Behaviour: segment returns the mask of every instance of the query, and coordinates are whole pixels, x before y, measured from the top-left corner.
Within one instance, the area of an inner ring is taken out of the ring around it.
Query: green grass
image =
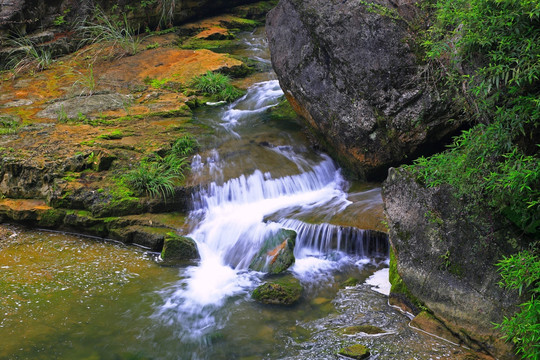
[[[40,71],[48,68],[53,63],[53,58],[50,49],[32,42],[27,36],[19,34],[7,40],[7,46],[13,48],[9,51],[10,59],[7,64],[7,68],[11,68],[17,73],[30,70],[35,70]]]
[[[125,13],[122,20],[116,20],[107,15],[101,8],[95,7],[93,19],[82,23],[77,26],[78,31],[86,42],[91,43],[109,42],[123,49],[124,54],[133,55],[138,52],[142,39],[136,35],[136,30],[128,23]]]
[[[190,136],[186,135],[176,140],[167,154],[163,157],[156,154],[140,162],[137,167],[127,173],[122,179],[127,186],[137,194],[144,195],[151,197],[161,197],[165,199],[169,196],[173,196],[175,191],[175,186],[179,184],[185,177],[187,171],[189,171],[189,165],[188,156],[192,154],[198,146],[196,140]]]
[[[191,86],[202,93],[213,96],[214,100],[231,102],[243,95],[243,92],[232,85],[230,78],[226,75],[209,71],[206,74],[195,77],[192,81]]]
[[[7,116],[0,116],[0,135],[6,135],[13,134],[17,133],[19,126],[20,128],[20,123],[16,120],[11,117]]]

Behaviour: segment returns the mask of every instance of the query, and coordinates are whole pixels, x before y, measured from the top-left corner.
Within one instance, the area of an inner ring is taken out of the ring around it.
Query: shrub
[[[521,311],[510,318],[505,317],[502,323],[496,326],[506,334],[505,338],[515,344],[517,349],[517,354],[521,354],[523,358],[536,360],[540,359],[540,257],[532,251],[524,251],[520,253],[509,257],[504,257],[497,265],[503,279],[500,284],[504,288],[518,290],[520,295],[527,290],[531,295],[530,300],[520,305]]]
[[[472,115],[478,122],[473,128],[462,133],[446,151],[428,158],[417,159],[409,168],[427,187],[448,184],[453,186],[457,196],[465,198],[474,206],[483,205],[512,221],[520,231],[524,240],[531,239],[531,249],[537,248],[540,235],[540,159],[539,155],[540,119],[540,2],[529,0],[435,0],[430,3],[434,12],[433,23],[425,34],[424,45],[427,61],[437,63],[450,84],[456,87],[465,85],[468,102],[472,104]],[[502,259],[497,265],[503,277],[502,285],[509,289],[517,289],[530,295],[530,300],[520,305],[522,311],[498,325],[506,339],[516,344],[518,354],[527,359],[540,359],[540,262],[537,252],[525,251]],[[475,69],[468,75],[462,69]]]

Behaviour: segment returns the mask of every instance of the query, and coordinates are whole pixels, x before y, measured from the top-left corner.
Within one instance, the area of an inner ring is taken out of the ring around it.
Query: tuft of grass
[[[230,82],[230,78],[226,75],[209,71],[206,74],[195,77],[191,82],[191,86],[200,92],[214,96],[217,100],[221,100],[231,102],[243,95],[242,91],[234,87]]]
[[[87,95],[92,95],[96,89],[97,85],[96,79],[94,75],[93,64],[89,64],[87,70],[84,72],[71,68],[68,71],[69,74],[75,75],[76,81],[71,85],[74,87],[78,85],[82,87],[83,89],[80,95],[86,92]]]
[[[197,140],[190,135],[186,135],[176,140],[173,144],[170,153],[171,154],[177,157],[184,157],[188,156],[194,152],[199,146]]]
[[[123,20],[119,21],[116,21],[111,18],[100,8],[96,7],[94,11],[93,20],[84,22],[77,27],[78,32],[81,33],[84,41],[90,43],[110,42],[124,50],[124,54],[134,55],[138,52],[142,39],[136,35],[136,30],[128,23],[126,15],[123,16]]]
[[[141,194],[145,193],[147,196],[154,197],[162,196],[163,198],[174,194],[174,185],[176,174],[174,170],[167,166],[167,164],[163,162],[152,162],[142,161],[137,167],[126,174],[123,179],[131,189],[137,193]]]
[[[31,41],[28,37],[18,33],[18,35],[7,40],[7,45],[12,48],[9,52],[11,60],[7,63],[7,68],[14,69],[16,73],[33,70],[41,71],[48,68],[52,64],[53,60],[52,54],[50,50],[42,46],[41,47]]]
[[[7,116],[3,117],[0,117],[0,135],[6,135],[13,134],[17,132],[20,125],[18,121],[17,121],[11,117]]]
[[[144,194],[151,197],[160,197],[164,198],[174,195],[175,185],[184,179],[186,173],[189,169],[189,165],[188,156],[194,152],[198,145],[197,141],[192,137],[188,135],[176,140],[171,149],[165,157],[156,155],[141,161],[137,167],[123,176],[124,183],[134,192],[140,194]]]

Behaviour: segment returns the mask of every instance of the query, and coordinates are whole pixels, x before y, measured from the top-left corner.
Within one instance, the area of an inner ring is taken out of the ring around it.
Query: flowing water
[[[122,245],[63,234],[4,227],[0,244],[0,359],[334,359],[339,348],[355,342],[367,344],[378,359],[452,359],[463,350],[409,329],[407,317],[387,305],[387,297],[373,290],[365,281],[376,271],[386,283],[388,245],[385,236],[373,230],[381,229],[382,203],[379,188],[373,184],[356,184],[347,181],[329,156],[312,150],[295,118],[271,117],[269,110],[278,104],[283,94],[272,72],[268,71],[256,75],[245,96],[231,105],[201,108],[196,114],[196,120],[213,128],[215,133],[201,140],[203,151],[194,157],[190,182],[201,186],[193,198],[193,207],[188,219],[189,236],[196,240],[201,257],[197,265],[175,268],[160,267],[154,255]],[[250,292],[265,280],[265,275],[248,269],[249,264],[264,238],[282,228],[293,229],[298,233],[295,251],[296,262],[289,272],[305,287],[300,304],[289,308],[262,306],[251,299]],[[267,64],[269,58],[262,30],[242,36],[236,52]],[[338,331],[344,326],[371,324],[385,329],[385,335],[375,337],[363,335],[345,336]],[[358,280],[359,286],[346,288],[341,284],[351,276]]]

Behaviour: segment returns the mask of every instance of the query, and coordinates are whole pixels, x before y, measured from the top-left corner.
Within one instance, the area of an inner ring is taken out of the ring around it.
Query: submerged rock
[[[280,279],[269,281],[257,287],[253,292],[252,296],[255,300],[264,304],[279,305],[285,305],[287,306],[292,305],[299,301],[303,290],[299,280],[291,276],[280,278]]]
[[[362,1],[282,0],[267,16],[267,31],[273,66],[287,98],[297,113],[302,116],[322,145],[344,166],[361,178],[383,178],[388,167],[425,150],[431,146],[440,144],[441,140],[460,127],[458,107],[452,108],[451,95],[446,100],[423,75],[426,70],[415,53],[414,39],[400,14],[415,12],[413,4],[395,8],[392,1]]]
[[[191,238],[177,235],[177,234],[170,232],[166,236],[164,242],[163,249],[161,253],[161,257],[163,260],[165,265],[174,265],[184,263],[188,261],[199,259],[199,255],[195,241]]]
[[[297,233],[293,230],[281,229],[278,232],[266,238],[262,245],[260,250],[252,261],[249,267],[252,270],[266,272],[272,274],[278,274],[283,272],[289,268],[295,261],[294,252],[294,248]]]
[[[359,344],[355,344],[345,348],[343,348],[337,353],[340,355],[353,359],[360,360],[368,358],[370,355],[369,349],[363,345]]]
[[[385,333],[386,332],[382,329],[378,327],[371,325],[359,325],[355,326],[351,326],[343,329],[341,333],[348,335],[353,335],[359,333],[363,333],[372,335]]]

